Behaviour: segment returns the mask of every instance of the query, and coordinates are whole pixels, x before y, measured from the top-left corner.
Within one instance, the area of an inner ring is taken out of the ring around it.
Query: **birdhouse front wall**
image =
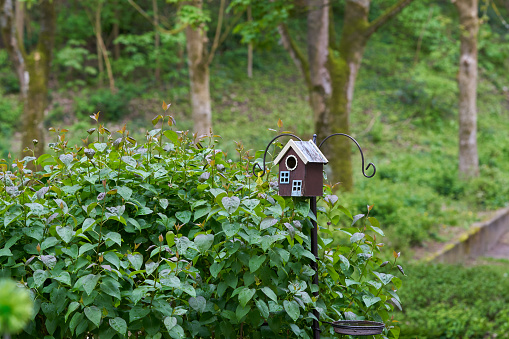
[[[279,184],[278,184],[280,196],[292,196],[292,191],[294,196],[305,196],[306,190],[306,184],[305,180],[306,174],[306,166],[297,154],[293,149],[289,149],[279,163]],[[287,161],[288,157],[292,157],[293,156],[296,161],[296,165],[293,169],[288,167],[287,163],[291,164],[293,161]]]

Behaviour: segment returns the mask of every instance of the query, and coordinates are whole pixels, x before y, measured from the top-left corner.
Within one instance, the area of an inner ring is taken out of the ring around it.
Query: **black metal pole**
[[[318,228],[316,220],[311,220],[313,227],[311,231],[311,251],[316,260],[311,262],[311,266],[315,272],[313,279],[313,284],[315,284],[317,289],[319,285],[318,278],[318,239],[317,241],[318,233]],[[319,312],[314,308],[313,313],[316,319],[313,320],[313,339],[320,339],[319,316]],[[310,202],[310,208],[316,219],[317,213],[317,201],[316,197],[311,197]],[[318,289],[316,292],[312,292],[314,296],[317,301],[319,294]],[[315,133],[313,136],[313,142],[316,144],[317,135]]]
[[[311,266],[315,272],[313,279],[313,283],[318,288],[319,284],[318,279],[318,246],[317,241],[318,233],[317,224],[315,220],[311,220],[313,227],[311,231],[311,251],[316,260],[311,262]],[[313,339],[320,339],[319,316],[319,312],[314,308],[313,313],[316,319],[313,320]],[[310,200],[310,207],[312,212],[316,217],[317,213],[317,206],[316,197],[312,197]],[[318,291],[312,293],[318,300],[319,293]]]

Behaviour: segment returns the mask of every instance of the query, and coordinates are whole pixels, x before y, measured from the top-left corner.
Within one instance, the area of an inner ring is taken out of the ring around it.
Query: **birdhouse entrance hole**
[[[286,160],[286,165],[288,170],[293,171],[297,166],[297,160],[295,156],[291,155],[289,155]]]

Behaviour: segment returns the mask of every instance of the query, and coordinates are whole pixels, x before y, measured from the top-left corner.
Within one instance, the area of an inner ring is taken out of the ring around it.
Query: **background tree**
[[[479,175],[479,164],[477,146],[477,79],[478,69],[477,38],[479,29],[478,6],[478,0],[455,0],[454,3],[459,13],[460,31],[460,55],[458,76],[459,98],[459,173],[460,177],[465,179],[475,177]]]
[[[314,113],[315,129],[319,140],[333,133],[350,133],[350,115],[353,98],[355,82],[361,63],[365,48],[371,36],[393,17],[413,1],[411,0],[400,0],[390,7],[375,20],[369,21],[370,0],[346,0],[345,5],[342,31],[339,41],[336,36],[331,1],[327,0],[308,0],[307,40],[308,58],[300,51],[297,44],[291,36],[287,27],[284,23],[280,25],[279,31],[284,45],[303,74],[308,88],[311,107]],[[333,154],[329,166],[332,172],[332,181],[340,181],[344,189],[352,191],[353,183],[351,156],[351,142],[345,138],[333,138],[325,144],[325,154]]]
[[[24,106],[22,137],[22,149],[33,146],[33,139],[39,140],[35,147],[35,155],[43,154],[44,143],[43,124],[44,112],[48,105],[48,83],[50,75],[50,68],[52,59],[56,24],[55,1],[49,0],[42,0],[32,6],[37,12],[33,17],[37,18],[40,27],[37,43],[27,51],[23,42],[19,38],[16,27],[14,0],[0,0],[0,23],[1,33],[4,43],[15,68],[20,84],[20,93]]]

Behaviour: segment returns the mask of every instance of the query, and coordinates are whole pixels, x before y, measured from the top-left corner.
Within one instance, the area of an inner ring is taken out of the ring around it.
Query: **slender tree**
[[[14,0],[0,0],[0,30],[6,48],[15,68],[20,84],[20,94],[24,107],[22,138],[22,149],[34,146],[33,140],[36,139],[35,152],[37,156],[42,154],[44,149],[44,134],[42,125],[45,111],[48,105],[48,83],[54,43],[56,22],[55,0],[42,0],[35,5],[40,14],[39,25],[40,27],[37,44],[27,51],[17,32],[14,4]]]
[[[190,85],[191,107],[194,129],[197,136],[209,134],[212,129],[212,116],[210,90],[210,74],[209,67],[220,44],[224,41],[243,13],[240,12],[232,18],[231,22],[223,31],[223,24],[225,13],[226,0],[220,0],[216,30],[211,44],[207,35],[208,29],[206,22],[210,21],[203,8],[204,4],[204,0],[186,0],[180,1],[179,17],[180,21],[180,27],[173,30],[167,30],[163,28],[151,17],[133,0],[127,1],[142,15],[148,20],[153,23],[158,31],[173,34],[184,30],[186,37],[186,48],[188,56],[188,65]]]
[[[477,57],[477,37],[479,28],[478,7],[478,0],[455,0],[454,3],[459,13],[460,29],[460,54],[458,78],[459,94],[459,174],[461,179],[466,179],[478,176],[479,172],[477,144],[477,107],[476,103],[477,91],[478,58]]]
[[[307,41],[308,56],[301,52],[296,43],[292,38],[285,24],[279,25],[279,30],[283,44],[302,73],[308,88],[311,107],[314,113],[315,127],[319,140],[333,133],[350,133],[350,115],[353,98],[355,82],[361,63],[365,48],[371,36],[393,17],[414,0],[400,0],[383,12],[379,17],[372,21],[368,19],[371,0],[345,0],[343,27],[338,41],[333,23],[331,0],[308,0]],[[353,184],[350,141],[345,138],[332,138],[325,145],[325,153],[330,155],[330,168],[332,172],[332,181],[341,181],[343,189],[352,190]]]

